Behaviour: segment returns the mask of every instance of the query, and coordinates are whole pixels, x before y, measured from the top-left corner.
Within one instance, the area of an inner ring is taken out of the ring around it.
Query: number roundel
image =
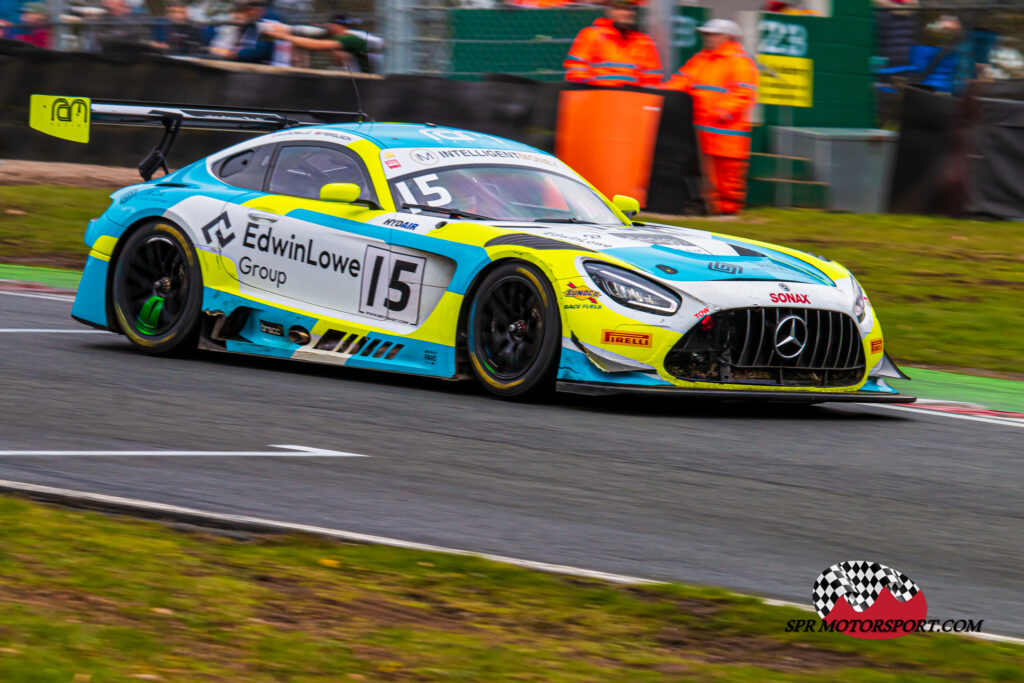
[[[360,313],[373,316],[415,324],[419,323],[419,308],[423,278],[427,260],[421,257],[397,253],[375,246],[368,246],[365,255],[359,307]]]

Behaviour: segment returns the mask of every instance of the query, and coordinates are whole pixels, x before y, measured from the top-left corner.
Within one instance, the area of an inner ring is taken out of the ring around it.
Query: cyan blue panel
[[[89,257],[82,275],[71,312],[74,317],[103,327],[108,325],[106,306],[106,288],[108,268],[108,262],[93,257]]]
[[[899,394],[898,390],[894,389],[884,382],[884,379],[877,378],[869,378],[864,386],[859,390],[866,392],[880,393]]]
[[[564,381],[596,382],[636,386],[673,386],[669,383],[653,374],[638,372],[622,372],[608,373],[597,368],[582,352],[562,346],[560,361],[557,378]]]
[[[550,156],[548,153],[518,142],[485,134],[440,126],[429,126],[425,124],[414,124],[365,122],[357,123],[335,124],[323,127],[335,130],[349,132],[369,139],[381,148],[428,147],[474,148],[503,149],[522,151]]]
[[[692,253],[660,245],[606,249],[604,253],[620,258],[665,280],[678,281],[759,280],[781,280],[817,284],[833,285],[832,281],[818,270],[791,257],[779,258],[786,256],[773,252],[760,256],[719,256]],[[677,273],[667,273],[659,265],[675,268]],[[725,268],[715,264],[726,264]],[[729,265],[737,266],[730,270]]]

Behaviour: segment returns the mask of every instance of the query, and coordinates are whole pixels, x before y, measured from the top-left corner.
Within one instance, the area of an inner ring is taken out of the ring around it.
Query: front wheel
[[[112,302],[117,321],[122,331],[136,347],[153,354],[169,354],[194,349],[197,341],[202,293],[202,278],[195,251],[188,238],[180,228],[167,222],[157,221],[141,227],[128,238],[117,260],[112,283]]]
[[[484,387],[496,395],[507,398],[533,395],[551,390],[557,366],[561,333],[560,318],[554,291],[547,278],[539,269],[525,262],[509,262],[499,266],[487,275],[474,296],[468,320],[468,349],[473,372]]]

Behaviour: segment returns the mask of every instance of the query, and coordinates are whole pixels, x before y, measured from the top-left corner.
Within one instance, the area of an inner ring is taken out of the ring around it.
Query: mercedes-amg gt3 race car
[[[490,392],[510,398],[549,388],[591,394],[630,391],[679,392],[726,398],[765,398],[807,401],[910,402],[882,379],[901,375],[885,354],[882,330],[871,303],[852,274],[837,262],[792,249],[721,234],[633,220],[639,203],[622,195],[609,200],[555,156],[511,140],[434,125],[365,122],[304,125],[285,114],[64,100],[35,96],[32,126],[63,137],[83,134],[74,110],[89,109],[91,122],[165,126],[165,136],[139,167],[147,179],[163,162],[180,127],[270,131],[158,178],[117,190],[109,208],[89,225],[84,236],[90,252],[71,315],[84,323],[124,334],[138,349],[158,355],[198,348],[455,379],[474,377]]]

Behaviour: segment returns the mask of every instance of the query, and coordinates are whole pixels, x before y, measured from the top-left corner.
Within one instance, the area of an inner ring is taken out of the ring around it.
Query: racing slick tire
[[[142,226],[128,237],[117,259],[112,281],[112,306],[118,326],[136,347],[148,353],[160,355],[179,354],[193,351],[197,345],[202,297],[202,275],[195,250],[186,234],[177,226],[162,219]]]
[[[492,393],[505,398],[523,398],[547,392],[553,388],[560,350],[561,322],[555,293],[546,276],[533,265],[520,261],[511,261],[498,266],[486,276],[473,297],[467,323],[468,352],[473,373],[484,387]]]

